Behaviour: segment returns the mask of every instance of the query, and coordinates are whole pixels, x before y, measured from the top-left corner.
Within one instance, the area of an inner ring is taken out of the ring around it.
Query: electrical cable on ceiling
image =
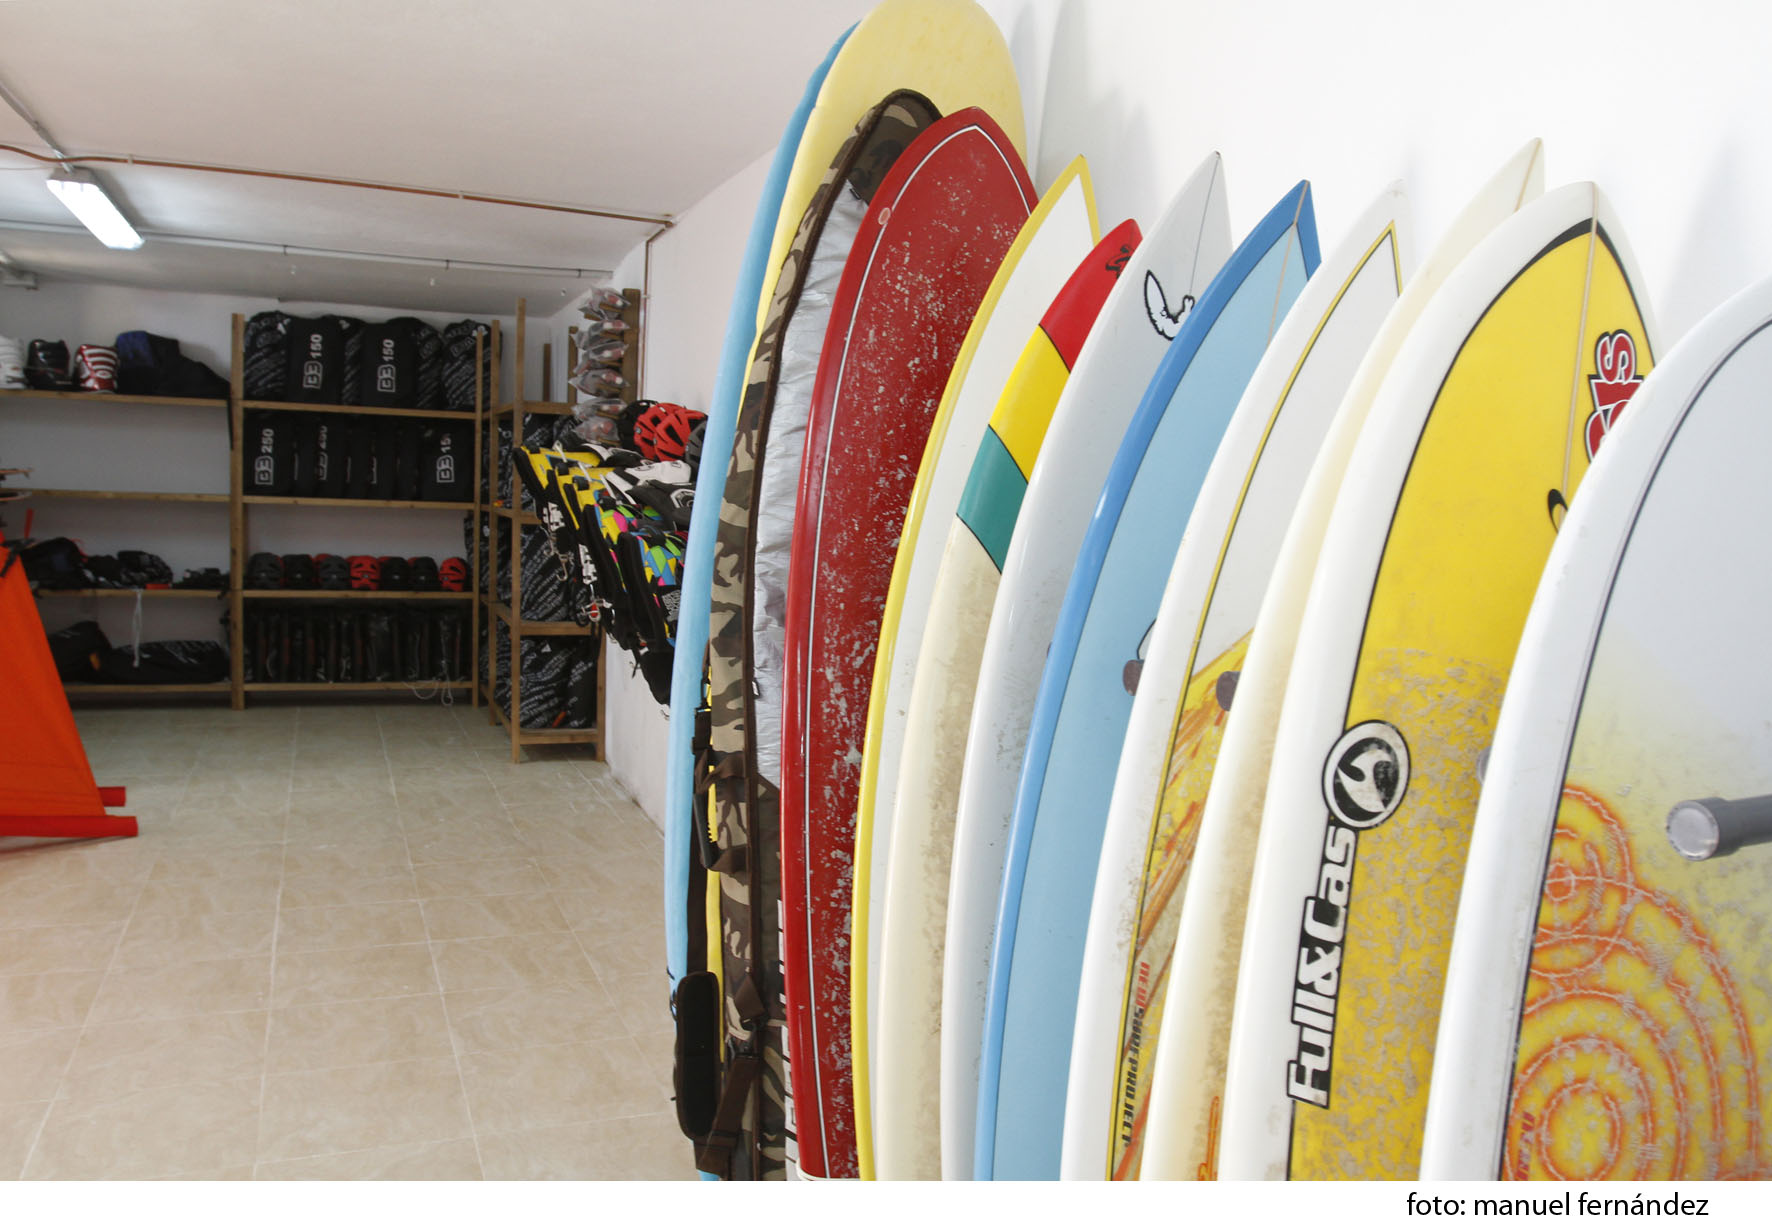
[[[675,221],[667,216],[635,213],[455,190],[438,189],[366,180],[254,169],[125,155],[67,155],[49,156],[8,143],[0,143],[0,150],[43,162],[67,166],[116,165],[178,170],[334,186],[527,209],[646,224],[670,229]]]
[[[668,216],[572,205],[526,199],[340,177],[276,171],[136,156],[103,154],[73,155],[60,145],[22,101],[0,79],[0,97],[52,151],[47,155],[8,143],[0,143],[1,150],[71,170],[76,166],[105,165],[137,166],[335,186],[528,209],[642,223],[670,230],[675,221]]]

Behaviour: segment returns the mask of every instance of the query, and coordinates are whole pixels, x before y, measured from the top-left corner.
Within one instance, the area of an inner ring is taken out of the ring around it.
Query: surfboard
[[[698,516],[692,514],[685,554],[672,672],[666,772],[664,887],[667,977],[673,997],[679,980],[687,973],[708,968],[705,934],[697,923],[705,913],[701,901],[692,901],[691,861],[696,857],[694,831],[694,722],[702,704],[715,534],[748,358],[755,335],[755,311],[765,276],[765,263],[789,173],[817,95],[849,33],[845,32],[812,74],[800,103],[790,116],[764,182],[741,263],[707,415],[696,488]]]
[[[1772,790],[1772,660],[1762,650],[1772,564],[1761,528],[1772,511],[1763,465],[1772,441],[1763,392],[1772,373],[1772,280],[1740,293],[1692,329],[1625,403],[1620,400],[1639,376],[1633,350],[1616,334],[1588,356],[1600,395],[1583,425],[1585,446],[1602,446],[1553,548],[1516,657],[1484,778],[1448,969],[1422,1156],[1423,1177],[1640,1181],[1772,1178],[1765,1124],[1772,1070],[1766,1023],[1772,1020],[1772,936],[1764,925],[1772,861],[1765,807]]]
[[[1005,856],[1002,899],[993,946],[980,1073],[975,1172],[978,1178],[1048,1178],[1059,1172],[1065,1094],[1085,934],[1108,799],[1102,783],[1112,780],[1133,698],[1125,687],[1125,663],[1136,658],[1155,615],[1167,573],[1217,445],[1274,332],[1319,262],[1309,184],[1301,183],[1272,208],[1222,269],[1182,325],[1148,386],[1108,473],[1059,614],[1029,727],[1028,744]]]
[[[788,552],[794,530],[793,497],[816,373],[834,295],[869,208],[897,156],[937,118],[929,101],[912,92],[894,92],[868,113],[836,156],[796,235],[752,362],[719,506],[721,518],[715,546],[709,649],[711,821],[706,866],[717,874],[726,1056],[722,1096],[752,1107],[754,1147],[734,1151],[728,1132],[702,1149],[704,1169],[741,1178],[783,1174],[794,1151],[787,1057],[782,1049],[783,1007],[778,934],[782,675]]]
[[[1032,466],[1002,562],[1000,585],[994,596],[980,593],[959,611],[974,626],[988,614],[979,658],[976,699],[956,687],[942,704],[943,722],[967,728],[963,749],[942,746],[926,769],[904,775],[906,787],[925,781],[932,788],[914,805],[926,808],[940,848],[951,824],[952,854],[941,956],[940,1128],[943,1178],[971,1178],[985,994],[1007,832],[1039,671],[1091,507],[1077,492],[1098,492],[1128,422],[1179,324],[1231,251],[1221,161],[1214,153],[1188,177],[1116,286],[1058,402],[1039,452],[1063,457],[1062,464]],[[928,889],[940,902],[944,890],[935,883]]]
[[[876,194],[834,299],[815,380],[800,472],[787,587],[781,794],[782,947],[801,1171],[818,1178],[858,1176],[851,1056],[849,941],[856,807],[867,692],[898,535],[942,393],[979,304],[1037,199],[1014,145],[984,112],[970,108],[937,123],[904,150]]]
[[[931,590],[905,721],[900,800],[919,791],[938,743],[963,747],[964,722],[941,723],[943,700],[974,685],[983,623],[1002,557],[1029,469],[1072,367],[1109,294],[1132,259],[1142,236],[1130,219],[1111,230],[1073,271],[1047,309],[1017,358],[974,453],[964,489],[947,519],[949,528]],[[872,1065],[878,1076],[873,1178],[930,1180],[941,1178],[939,1129],[940,935],[944,927],[950,824],[945,845],[930,824],[913,825],[901,800],[890,831],[887,875],[879,893],[882,942],[875,950],[879,989]],[[865,1152],[862,1175],[870,1178]]]
[[[1278,554],[1237,681],[1204,807],[1178,924],[1150,1088],[1141,1178],[1210,1179],[1217,1175],[1216,1155],[1231,1015],[1251,870],[1267,784],[1273,740],[1302,613],[1323,534],[1355,441],[1401,343],[1452,270],[1500,222],[1543,189],[1542,144],[1535,139],[1515,154],[1469,202],[1409,281],[1368,350],[1312,466]]]
[[[888,93],[903,88],[926,96],[943,115],[978,106],[990,115],[1025,162],[1026,146],[1020,86],[1011,54],[996,21],[974,0],[883,0],[859,22],[841,47],[811,113],[783,195],[783,202],[765,268],[778,270],[792,240],[796,221],[817,187],[830,158],[862,114]],[[770,286],[757,307],[757,330],[763,326]]]
[[[1127,666],[1134,697],[1104,830],[1085,943],[1067,1095],[1062,1173],[1065,1177],[1130,1178],[1139,1174],[1150,1081],[1176,927],[1205,796],[1258,608],[1298,495],[1343,394],[1403,284],[1406,201],[1400,185],[1391,185],[1363,212],[1287,313],[1238,405],[1201,487],[1138,666]]]
[[[762,190],[733,299],[705,431],[696,505],[704,514],[693,521],[686,550],[678,632],[674,652],[667,767],[665,887],[668,973],[672,987],[689,968],[690,920],[698,905],[689,901],[694,794],[694,727],[702,703],[715,536],[741,393],[750,380],[749,365],[795,232],[831,161],[863,115],[894,89],[914,89],[945,114],[975,105],[986,109],[1025,157],[1024,128],[1018,79],[1006,44],[993,19],[971,0],[885,0],[835,43],[808,83],[805,95],[788,122]]]
[[[877,950],[882,916],[874,907],[884,885],[892,803],[899,778],[899,757],[910,678],[924,629],[942,536],[958,505],[970,462],[1022,344],[1079,259],[1099,239],[1099,225],[1086,163],[1079,156],[1043,195],[998,267],[956,357],[926,442],[904,519],[886,595],[868,700],[855,827],[853,903],[851,917],[851,1027],[859,1173],[864,1180],[873,1177],[869,1033],[876,1007],[871,993],[879,974],[868,955]]]
[[[1499,226],[1446,282],[1398,355],[1353,454],[1323,542],[1287,687],[1253,874],[1226,1080],[1222,1176],[1399,1179],[1417,1174],[1430,1067],[1450,936],[1476,802],[1479,754],[1491,743],[1497,710],[1528,607],[1559,524],[1587,467],[1582,427],[1594,408],[1594,354],[1603,337],[1629,334],[1642,372],[1652,368],[1654,347],[1630,256],[1602,193],[1586,182],[1550,192]]]

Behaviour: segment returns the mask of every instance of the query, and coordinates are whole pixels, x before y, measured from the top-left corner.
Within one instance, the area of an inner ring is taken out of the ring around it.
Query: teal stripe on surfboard
[[[957,509],[957,515],[983,546],[997,568],[1001,572],[1028,480],[993,427],[986,429]]]

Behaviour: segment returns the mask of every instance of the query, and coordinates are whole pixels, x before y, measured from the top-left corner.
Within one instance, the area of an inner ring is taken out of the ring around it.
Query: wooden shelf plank
[[[541,525],[541,520],[536,513],[528,511],[519,511],[515,512],[504,506],[492,506],[493,515],[509,520],[514,517],[522,525]]]
[[[593,636],[598,630],[596,626],[582,627],[571,621],[543,621],[525,620],[520,622],[519,633],[524,636],[540,635],[559,636]],[[509,626],[513,624],[513,616],[507,603],[497,602],[490,604],[493,614]]]
[[[230,500],[228,493],[188,493],[32,488],[20,494],[30,497],[47,497],[78,500],[176,502],[210,504],[227,504]]]
[[[472,502],[359,499],[322,497],[245,495],[243,499],[244,504],[326,507],[419,509],[449,511],[472,511],[477,506]]]
[[[415,681],[355,682],[320,683],[309,682],[289,683],[267,682],[246,682],[243,689],[249,693],[358,692],[381,691],[404,691],[410,689],[426,689],[440,686],[437,680]],[[464,679],[450,681],[445,685],[451,690],[467,690],[471,683]]]
[[[74,696],[107,695],[166,694],[178,693],[227,695],[230,689],[229,682],[223,681],[210,683],[176,684],[149,684],[65,683],[64,688],[67,693]]]
[[[227,399],[190,398],[137,395],[124,395],[113,392],[65,391],[25,389],[0,389],[0,398],[67,400],[109,403],[123,405],[143,405],[217,408],[226,409],[229,404]]]
[[[251,600],[257,599],[283,601],[313,601],[330,602],[338,600],[459,601],[473,601],[473,594],[463,591],[417,591],[345,590],[322,590],[259,589],[243,591],[242,597]]]
[[[522,413],[527,414],[565,416],[574,413],[574,403],[559,401],[539,401],[527,400],[522,403]],[[490,411],[492,417],[511,416],[517,409],[515,402],[507,402]]]
[[[138,592],[146,599],[216,599],[223,596],[219,589],[190,588],[149,588],[138,590],[131,588],[104,588],[100,589],[40,589],[34,592],[38,598],[134,598]]]
[[[571,744],[600,742],[601,732],[600,727],[584,728],[520,728],[515,732],[519,745],[554,744]],[[503,709],[494,701],[489,686],[483,689],[483,697],[497,725],[509,731],[509,720]]]
[[[320,413],[390,417],[411,417],[433,419],[473,421],[476,417],[474,411],[434,410],[317,403],[249,400],[242,403],[243,410],[276,410],[306,413]]]

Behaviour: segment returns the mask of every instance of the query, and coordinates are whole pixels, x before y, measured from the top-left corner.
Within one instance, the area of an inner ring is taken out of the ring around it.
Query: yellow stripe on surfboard
[[[879,644],[870,688],[868,716],[860,778],[851,915],[851,984],[852,1074],[860,1178],[874,1178],[868,1034],[869,910],[875,797],[880,769],[877,746],[911,561],[910,553],[902,549],[895,560],[882,617]],[[1099,218],[1086,161],[1079,155],[1064,169],[1039,201],[1002,260],[972,320],[952,368],[929,433],[899,540],[902,548],[916,542],[956,401],[991,317],[1024,255],[1047,220],[1076,186],[1085,202],[1091,246],[1100,240]]]
[[[1487,745],[1523,625],[1556,532],[1549,493],[1571,499],[1589,464],[1579,436],[1586,417],[1588,363],[1602,334],[1624,327],[1641,340],[1647,333],[1625,274],[1595,227],[1585,227],[1548,248],[1496,301],[1462,346],[1420,437],[1373,591],[1347,712],[1350,724],[1380,715],[1410,734],[1410,777],[1404,800],[1388,821],[1359,835],[1359,909],[1347,911],[1334,1051],[1336,1096],[1327,1110],[1294,1102],[1289,1173],[1293,1179],[1413,1177],[1418,1165],[1440,1003],[1439,996],[1396,998],[1398,919],[1411,919],[1416,945],[1404,958],[1412,968],[1444,974],[1478,792],[1475,751]],[[1559,398],[1567,387],[1575,396],[1567,422],[1543,414],[1547,390]],[[1588,286],[1578,337],[1567,328],[1567,304]],[[1646,344],[1638,350],[1643,373],[1651,365]]]
[[[1042,331],[1030,341],[1012,374],[1009,386],[1017,391],[1017,397],[1000,400],[989,421],[990,428],[1002,442],[1025,479],[1031,475],[1059,396],[1069,379],[1070,371],[1058,350]],[[1028,405],[1040,406],[1044,413],[1026,413]]]

